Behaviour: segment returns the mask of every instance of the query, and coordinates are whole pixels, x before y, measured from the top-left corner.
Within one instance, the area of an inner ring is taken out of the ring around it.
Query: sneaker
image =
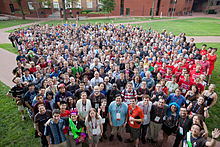
[[[121,142],[122,142],[122,137],[119,135],[117,135],[118,140]]]
[[[111,135],[109,139],[109,141],[113,141],[114,135]]]
[[[104,134],[102,135],[104,139],[108,139],[107,138],[106,134]]]
[[[103,137],[102,136],[99,140],[101,143],[103,141]]]
[[[152,139],[148,138],[147,139],[147,143],[152,143]]]
[[[130,139],[127,139],[123,142],[126,143],[132,143],[134,141]]]

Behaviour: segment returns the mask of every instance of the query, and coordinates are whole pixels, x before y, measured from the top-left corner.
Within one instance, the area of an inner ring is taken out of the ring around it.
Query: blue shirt
[[[125,122],[128,111],[128,105],[126,103],[122,102],[121,105],[118,106],[116,103],[116,101],[114,101],[110,103],[108,110],[111,114],[112,125],[115,126],[122,126]],[[120,113],[120,120],[117,120],[116,117],[116,113]]]
[[[173,93],[169,95],[167,99],[167,102],[168,100],[169,104],[175,102],[173,103],[177,103],[180,107],[184,105],[186,102],[186,100],[184,96],[182,95],[181,95],[177,97],[175,93]]]
[[[147,83],[147,88],[149,89],[155,86],[155,81],[151,78],[147,79],[145,76],[142,80],[145,80]]]
[[[50,138],[51,145],[52,144],[59,144],[67,140],[66,139],[66,138],[63,132],[63,129],[65,126],[66,125],[64,120],[63,119],[59,119],[59,121],[56,125],[53,121],[52,119],[49,125],[45,127],[44,134],[45,136],[49,136]]]

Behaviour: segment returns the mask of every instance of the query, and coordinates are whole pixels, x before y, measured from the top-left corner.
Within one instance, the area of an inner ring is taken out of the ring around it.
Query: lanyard
[[[95,117],[95,128],[94,127],[92,120],[91,119],[92,125],[92,129],[96,129],[97,129],[97,119]]]
[[[185,124],[186,118],[185,118],[181,127],[183,128],[184,124]],[[179,126],[180,128],[180,123]]]
[[[86,104],[85,102],[85,107],[82,101],[82,110],[83,112],[83,107],[85,108],[84,111],[86,111]]]
[[[122,108],[122,104],[120,105],[120,109],[121,110],[117,111],[117,103],[116,105],[116,113],[120,113]]]
[[[175,103],[177,103],[179,101],[180,97],[179,95],[179,97],[176,101]],[[174,96],[175,96],[174,94],[171,102],[175,101],[174,100]]]
[[[185,88],[187,91],[189,84],[189,80],[188,83],[186,87],[184,86],[182,87]],[[185,83],[185,79],[184,82]],[[185,85],[187,84],[183,84]]]
[[[148,113],[149,108],[148,110],[149,107],[149,104],[147,104],[146,116]],[[143,103],[143,112],[146,112],[144,110],[145,106]]]
[[[143,94],[146,94],[146,89],[145,89]],[[143,90],[141,87],[141,93],[142,95],[142,90]]]
[[[103,116],[106,112],[107,111],[103,112],[102,110],[101,108],[102,115],[101,115],[103,119]]]
[[[196,113],[200,110],[201,106],[201,104],[198,109],[197,109],[195,113]],[[197,102],[192,111],[194,111],[194,110],[198,104]]]
[[[41,121],[44,123],[44,121],[42,115],[40,114]],[[46,117],[44,117],[45,119],[45,123],[47,120],[46,112],[44,116]]]
[[[161,113],[160,115],[160,119],[162,115],[164,110],[164,105]],[[157,105],[157,109],[156,116],[158,115],[158,111],[159,107]]]

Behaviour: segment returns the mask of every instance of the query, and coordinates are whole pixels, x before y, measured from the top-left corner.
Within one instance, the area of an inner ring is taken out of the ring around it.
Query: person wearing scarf
[[[82,141],[83,143],[86,137],[85,130],[85,126],[82,120],[80,120],[78,116],[78,112],[75,108],[73,111],[72,109],[70,116],[66,122],[69,124],[68,138],[70,142],[70,146],[73,147],[78,146],[76,147],[81,147],[82,145]]]

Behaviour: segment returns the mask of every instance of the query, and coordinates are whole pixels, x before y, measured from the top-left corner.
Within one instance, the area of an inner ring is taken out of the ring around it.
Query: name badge
[[[148,120],[147,119],[147,115],[145,113],[144,117],[144,121]]]
[[[97,135],[97,131],[98,133],[97,129],[93,129],[92,132],[93,135]]]
[[[160,121],[160,117],[158,116],[156,116],[154,120],[155,122],[159,122]]]
[[[187,142],[185,140],[183,143],[183,147],[189,147]]]
[[[189,104],[191,102],[188,100],[186,100],[186,104]]]
[[[186,93],[186,89],[184,89],[183,88],[182,93]]]
[[[169,92],[172,92],[173,90],[173,88],[171,86],[169,89]]]
[[[120,120],[120,113],[116,113],[116,119],[119,120]]]
[[[183,128],[181,127],[179,127],[179,132],[182,136],[183,134]]]
[[[131,120],[132,119],[134,119],[131,115],[130,118],[130,119],[129,118],[130,122],[133,126],[134,122],[133,120]]]
[[[101,118],[103,119],[101,121],[103,125],[105,122],[105,118]]]
[[[97,102],[95,105],[96,110],[97,109],[99,108],[99,104]]]

